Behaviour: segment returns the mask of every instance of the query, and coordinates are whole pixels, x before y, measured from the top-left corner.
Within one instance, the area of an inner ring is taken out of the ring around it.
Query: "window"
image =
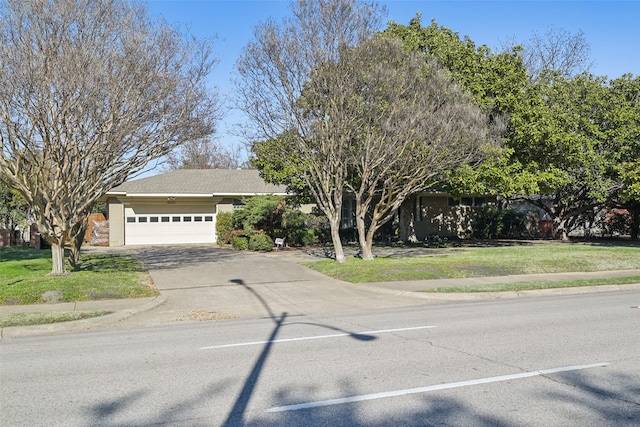
[[[451,197],[449,197],[448,202],[448,206],[458,206],[460,204],[460,200],[455,199]]]
[[[475,198],[474,199],[474,206],[480,207],[486,205],[486,198],[484,197],[477,197]]]
[[[462,206],[472,206],[473,204],[473,198],[471,197],[463,197],[462,199],[461,197],[460,204]]]
[[[204,218],[205,222],[213,222],[213,216],[205,216]]]
[[[159,222],[159,218],[157,216],[153,216],[149,218],[151,223],[155,223]]]
[[[184,216],[183,218],[183,222],[191,222],[192,218],[191,216]]]
[[[127,217],[126,220],[127,223],[135,223],[135,217]]]
[[[170,217],[168,216],[164,216],[162,217],[161,218],[161,222],[168,222],[170,221]]]
[[[139,217],[138,220],[139,223],[146,223],[147,221],[147,217]]]
[[[194,222],[202,222],[202,216],[195,216],[194,218]]]
[[[241,200],[237,199],[233,199],[232,203],[233,205],[233,209],[236,210],[240,210],[244,208],[244,202]]]
[[[181,217],[179,216],[175,216],[173,217],[172,218],[172,222],[179,222],[181,221]]]

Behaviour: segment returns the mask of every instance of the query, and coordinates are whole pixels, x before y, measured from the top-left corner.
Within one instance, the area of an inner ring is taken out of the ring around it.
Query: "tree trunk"
[[[365,221],[363,216],[357,213],[356,218],[356,222],[358,234],[358,239],[360,247],[361,253],[361,258],[364,260],[369,261],[374,259],[372,251],[372,233],[368,233],[366,227]],[[372,223],[370,226],[370,230],[376,225]],[[371,238],[369,238],[369,234],[371,234]]]
[[[335,254],[335,260],[339,263],[345,262],[345,257],[339,232],[340,226],[340,217],[335,218],[330,218],[330,226],[331,236]]]
[[[566,227],[566,222],[568,222],[564,219],[560,219],[556,220],[554,219],[553,224],[554,222],[554,234],[556,238],[562,241],[568,241],[569,239],[568,233]]]
[[[51,242],[52,264],[52,268],[51,275],[64,275],[67,273],[65,268],[64,245],[53,241],[53,238]]]
[[[80,258],[80,253],[81,247],[84,241],[84,237],[88,224],[87,222],[88,216],[75,226],[72,231],[71,248],[69,259],[71,266],[75,267],[79,264]]]

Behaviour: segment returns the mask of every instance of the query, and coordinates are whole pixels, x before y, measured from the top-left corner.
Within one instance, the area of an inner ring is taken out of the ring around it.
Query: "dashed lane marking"
[[[277,343],[292,342],[308,340],[323,339],[340,337],[351,336],[356,338],[368,335],[415,330],[436,328],[436,326],[417,326],[419,327],[414,327],[391,329],[349,333],[343,333],[326,335],[299,337],[297,338],[281,339],[266,341],[262,341],[239,343],[228,344],[212,346],[201,347],[200,350],[218,349],[225,348],[245,346],[260,345],[271,343]]]
[[[471,386],[506,381],[526,378],[551,374],[561,372],[580,370],[607,366],[609,362],[586,365],[569,366],[507,375],[464,381],[408,389],[362,395],[319,401],[302,403],[270,408],[265,411],[270,412],[277,412],[294,411],[313,408],[366,401],[413,394],[424,393],[441,390]]]

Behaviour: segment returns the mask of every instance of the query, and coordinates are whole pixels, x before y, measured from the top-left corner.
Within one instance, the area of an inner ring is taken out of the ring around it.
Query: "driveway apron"
[[[158,289],[166,297],[166,302],[149,312],[136,316],[131,320],[146,325],[180,321],[217,320],[236,318],[253,318],[276,317],[286,312],[289,316],[367,308],[387,308],[407,305],[408,299],[397,299],[368,290],[364,287],[350,284],[329,278],[284,257],[271,256],[250,252],[242,252],[210,245],[194,246],[159,246],[134,248],[132,253],[144,263]]]

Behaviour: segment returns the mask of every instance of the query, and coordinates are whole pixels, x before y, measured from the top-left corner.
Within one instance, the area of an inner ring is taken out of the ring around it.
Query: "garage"
[[[170,207],[170,206],[143,206],[125,206],[125,245],[174,244],[197,243],[215,243],[216,239],[215,226],[215,205],[203,206],[191,206],[187,205]]]
[[[106,193],[101,200],[106,202],[109,234],[109,246],[117,247],[127,245],[158,245],[216,243],[216,213],[234,210],[241,207],[245,198],[261,195],[272,195],[287,196],[286,187],[267,183],[261,178],[258,170],[242,169],[232,170],[210,169],[182,169],[126,182]]]

